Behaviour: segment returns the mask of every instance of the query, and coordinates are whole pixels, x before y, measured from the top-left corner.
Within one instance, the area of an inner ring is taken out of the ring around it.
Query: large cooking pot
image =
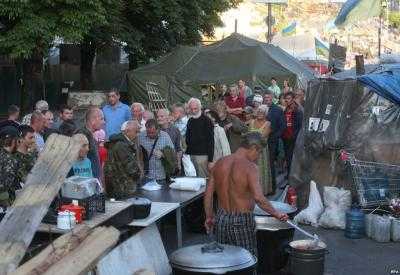
[[[171,254],[170,261],[173,272],[174,275],[187,275],[202,274],[200,275],[217,274],[248,275],[254,273],[257,260],[250,252],[243,248],[235,246],[219,244],[215,243],[204,245],[195,245],[182,248]]]
[[[325,255],[328,253],[326,244],[322,241],[318,241],[315,245],[314,240],[307,239],[309,240],[299,240],[290,242],[289,247],[287,250],[289,254],[289,270],[290,274],[299,275],[324,275],[324,267]]]
[[[285,222],[282,222],[268,214],[257,206],[254,211],[256,224],[257,234],[258,264],[257,270],[260,274],[271,273],[278,271],[285,267],[288,261],[288,253],[284,250],[293,239],[295,229]],[[297,210],[296,208],[288,204],[276,201],[271,201],[272,206],[279,211],[287,214],[290,216],[294,215]]]
[[[132,203],[133,205],[133,218],[136,219],[142,219],[146,218],[150,215],[151,207],[152,202],[149,199],[141,197],[134,197],[127,200],[127,201]]]

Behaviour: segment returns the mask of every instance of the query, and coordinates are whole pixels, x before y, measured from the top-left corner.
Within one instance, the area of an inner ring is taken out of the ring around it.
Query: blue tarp
[[[379,95],[388,100],[400,106],[400,64],[393,64],[380,67],[377,71],[358,77],[358,81],[359,81],[364,85],[368,87]]]

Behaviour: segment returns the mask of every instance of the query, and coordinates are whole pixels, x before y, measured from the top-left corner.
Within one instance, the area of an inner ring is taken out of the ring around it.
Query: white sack
[[[351,206],[351,192],[348,190],[341,189],[334,187],[324,187],[324,202],[326,207],[325,210],[321,216],[319,221],[319,225],[326,228],[345,229],[346,221],[346,212]]]
[[[182,162],[185,174],[185,176],[190,177],[196,177],[196,170],[191,160],[189,155],[185,154],[183,154],[182,158]]]
[[[308,207],[304,209],[298,214],[294,217],[294,221],[297,223],[310,224],[313,226],[317,227],[318,225],[318,220],[320,216],[324,209],[320,194],[314,181],[310,181],[310,191],[308,203]]]
[[[174,183],[170,184],[170,188],[179,190],[188,191],[199,191],[202,185],[201,184],[199,181],[193,181],[191,182],[172,182]]]

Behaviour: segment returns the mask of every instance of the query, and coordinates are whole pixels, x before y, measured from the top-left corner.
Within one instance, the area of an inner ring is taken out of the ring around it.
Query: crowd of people
[[[73,108],[63,104],[55,117],[45,100],[38,101],[33,112],[24,116],[19,123],[20,109],[14,105],[9,107],[8,118],[0,123],[0,206],[4,209],[12,203],[19,189],[23,187],[27,176],[45,147],[46,140],[54,133],[70,136],[76,133],[84,134],[86,139],[68,176],[96,177],[103,185],[108,197],[119,199],[129,198],[135,193],[137,186],[148,181],[155,180],[160,184],[166,184],[170,176],[185,175],[182,157],[186,154],[196,170],[196,176],[210,178],[210,172],[218,161],[236,153],[241,154],[249,148],[251,142],[243,148],[243,136],[255,134],[265,146],[259,148],[259,156],[256,160],[259,176],[257,180],[261,187],[261,196],[274,194],[276,190],[276,166],[279,154],[284,154],[286,166],[289,172],[295,142],[301,126],[304,100],[304,91],[298,88],[295,93],[286,80],[281,90],[275,78],[271,78],[271,85],[266,89],[257,86],[252,89],[242,80],[230,86],[226,94],[205,109],[198,98],[192,98],[186,103],[172,105],[169,109],[149,110],[140,102],[134,102],[129,106],[121,102],[118,90],[112,89],[107,93],[108,103],[103,107],[89,107],[85,115],[85,123],[80,128],[75,124]]]
[[[19,108],[14,105],[9,107],[8,118],[0,123],[0,131],[2,143],[2,162],[13,160],[16,165],[9,165],[7,169],[17,170],[21,180],[9,179],[14,182],[4,184],[3,191],[9,188],[18,190],[44,147],[46,139],[53,133],[71,136],[75,133],[84,134],[88,141],[88,150],[80,162],[73,166],[71,174],[82,175],[90,175],[101,180],[111,196],[124,197],[135,191],[136,184],[145,178],[164,182],[168,179],[164,166],[168,164],[176,168],[173,174],[183,174],[181,160],[184,153],[190,156],[198,176],[207,177],[209,170],[217,160],[233,153],[239,148],[242,135],[248,132],[258,132],[268,143],[258,161],[261,175],[260,182],[265,195],[273,194],[276,190],[276,166],[279,156],[284,156],[284,162],[289,172],[296,138],[301,127],[304,98],[304,91],[298,88],[295,94],[286,79],[283,83],[282,90],[277,84],[276,78],[272,78],[270,86],[265,90],[257,86],[252,90],[242,79],[236,84],[231,85],[224,96],[203,110],[201,100],[193,98],[186,103],[172,105],[170,109],[161,109],[154,112],[147,110],[142,103],[134,102],[130,107],[120,101],[120,93],[114,88],[108,94],[108,103],[102,108],[90,108],[86,113],[84,126],[78,129],[74,122],[73,109],[65,104],[59,109],[57,119],[49,108],[48,102],[42,100],[38,101],[33,112],[24,116],[19,123]],[[167,160],[176,159],[176,165],[164,160],[164,154],[172,157]],[[1,177],[6,177],[6,173],[1,173]],[[0,165],[4,171],[6,165]],[[15,166],[25,169],[11,168]]]

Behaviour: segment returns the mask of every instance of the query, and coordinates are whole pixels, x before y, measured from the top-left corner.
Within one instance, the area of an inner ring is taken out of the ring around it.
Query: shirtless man
[[[286,221],[288,216],[275,210],[263,194],[261,186],[259,182],[259,174],[256,162],[264,145],[260,133],[253,132],[245,135],[242,143],[239,149],[233,154],[219,160],[212,169],[209,182],[205,193],[204,202],[206,217],[205,225],[207,232],[212,231],[215,224],[215,232],[219,243],[239,246],[245,248],[256,256],[256,244],[255,223],[253,212],[256,203],[262,209],[281,221]],[[215,218],[213,211],[213,195],[215,191],[218,198],[218,208]]]

